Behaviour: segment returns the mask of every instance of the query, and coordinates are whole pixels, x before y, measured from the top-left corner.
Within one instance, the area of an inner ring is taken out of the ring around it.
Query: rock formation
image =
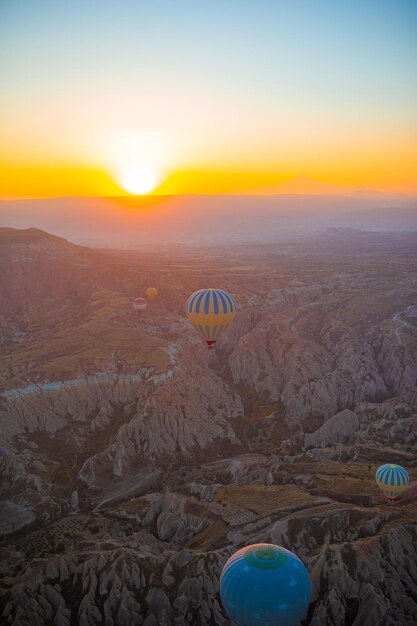
[[[417,622],[417,472],[417,329],[415,315],[415,243],[409,235],[354,234],[356,257],[340,232],[330,233],[328,249],[318,240],[283,244],[280,249],[248,247],[213,253],[207,269],[207,252],[184,249],[154,255],[141,252],[100,252],[76,246],[42,232],[0,233],[0,268],[10,280],[0,286],[0,426],[2,454],[0,458],[0,622],[16,626],[58,625],[230,626],[219,597],[219,575],[232,551],[251,542],[274,542],[293,550],[306,562],[313,582],[313,597],[304,624],[338,626],[410,626]],[[188,293],[213,282],[215,275],[237,298],[239,315],[211,352],[184,320],[183,306]],[[373,483],[377,466],[388,460],[408,467],[412,487],[396,503],[389,505]],[[140,319],[127,304],[129,295],[157,283],[160,294]]]

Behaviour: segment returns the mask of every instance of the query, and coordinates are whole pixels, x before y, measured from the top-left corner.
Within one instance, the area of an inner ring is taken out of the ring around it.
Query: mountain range
[[[309,191],[309,195],[298,193],[284,193],[268,195],[132,196],[105,198],[55,198],[0,201],[0,223],[4,226],[19,228],[37,227],[70,239],[75,242],[96,247],[136,248],[177,243],[192,245],[205,245],[233,243],[279,242],[291,238],[298,239],[321,233],[332,227],[351,227],[365,230],[386,231],[417,230],[417,201],[412,198],[367,192],[323,193],[323,187],[309,182],[300,187]]]

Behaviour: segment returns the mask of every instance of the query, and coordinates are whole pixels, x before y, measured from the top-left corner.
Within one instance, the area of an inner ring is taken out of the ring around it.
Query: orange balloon
[[[146,289],[146,294],[148,298],[152,300],[156,298],[158,294],[158,289],[157,289],[153,287],[150,287]]]

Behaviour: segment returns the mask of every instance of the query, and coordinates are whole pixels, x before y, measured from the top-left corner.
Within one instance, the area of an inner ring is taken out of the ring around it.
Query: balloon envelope
[[[220,593],[223,605],[231,621],[237,626],[296,626],[306,613],[311,595],[311,584],[308,572],[301,560],[293,553],[279,546],[268,544],[255,544],[239,550],[230,557],[223,569],[220,580]]]
[[[186,305],[186,312],[188,319],[203,337],[206,341],[209,348],[211,348],[227,327],[234,319],[236,311],[236,305],[231,295],[227,292],[221,289],[200,289],[192,294],[189,298]]]
[[[147,303],[146,299],[141,297],[136,297],[138,298],[133,298],[131,301],[134,309],[140,311],[144,311],[147,307]]]
[[[156,298],[158,294],[158,290],[157,289],[153,287],[150,287],[146,289],[146,294],[148,298],[152,300]]]
[[[388,499],[393,500],[397,498],[407,487],[409,482],[409,476],[406,470],[401,466],[394,464],[385,464],[380,466],[376,472],[375,478],[378,486]]]

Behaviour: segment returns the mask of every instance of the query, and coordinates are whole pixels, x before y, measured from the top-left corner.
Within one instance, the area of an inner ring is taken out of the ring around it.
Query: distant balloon
[[[153,287],[150,287],[146,289],[146,294],[149,299],[152,300],[156,298],[158,294],[158,289]]]
[[[237,626],[297,626],[306,612],[311,598],[311,584],[308,572],[301,560],[293,553],[279,546],[268,544],[255,544],[239,550],[230,557],[223,569],[220,580],[220,594],[223,605],[231,621]]]
[[[188,319],[204,338],[209,348],[212,348],[217,340],[230,323],[233,321],[236,311],[236,305],[231,295],[222,289],[202,289],[195,292],[189,297],[186,307],[186,312]]]
[[[406,470],[399,465],[393,464],[384,464],[377,469],[375,477],[377,485],[389,500],[395,500],[405,489],[406,491],[409,481],[409,476]]]
[[[131,300],[134,309],[140,312],[143,312],[147,307],[147,303],[146,299],[141,297],[138,297]]]

